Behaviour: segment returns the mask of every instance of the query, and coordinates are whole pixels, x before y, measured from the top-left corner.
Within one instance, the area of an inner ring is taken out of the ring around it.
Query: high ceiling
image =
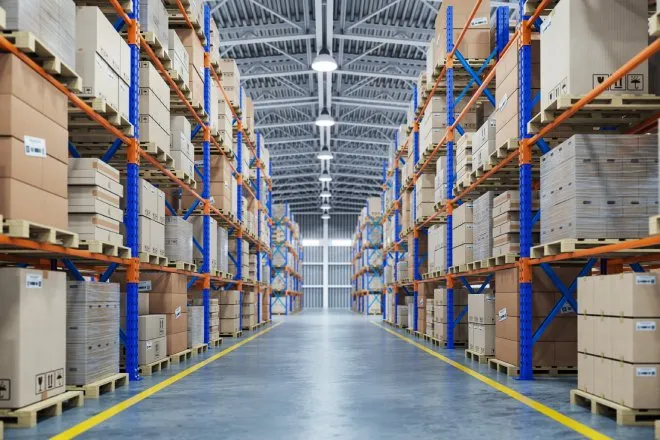
[[[380,195],[383,164],[392,145],[395,131],[406,121],[406,113],[412,98],[413,87],[420,72],[425,69],[426,49],[434,33],[434,19],[442,1],[432,0],[211,0],[210,6],[221,33],[221,56],[237,59],[244,89],[255,102],[256,127],[263,135],[271,156],[273,172],[274,201],[288,201],[293,212],[320,212],[321,163],[316,157],[323,139],[329,136],[333,158],[330,162],[332,212],[357,212],[362,208],[366,197]],[[333,73],[323,74],[313,71],[310,65],[324,41],[332,41],[331,51],[339,66]],[[331,129],[320,129],[314,123],[324,102],[337,122]],[[332,26],[324,26],[328,16],[332,13]],[[508,2],[491,2],[493,6]]]

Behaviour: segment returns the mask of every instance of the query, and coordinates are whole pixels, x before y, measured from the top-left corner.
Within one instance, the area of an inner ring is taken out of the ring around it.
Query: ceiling
[[[210,6],[221,33],[221,56],[236,59],[246,93],[254,100],[256,127],[263,135],[272,161],[274,202],[288,201],[293,212],[320,212],[321,163],[316,157],[322,139],[328,138],[334,158],[328,166],[333,179],[330,184],[332,212],[357,212],[364,206],[366,197],[379,195],[384,163],[399,125],[405,122],[414,84],[420,72],[425,69],[426,49],[434,33],[434,19],[442,1],[432,0],[210,0]],[[331,51],[339,66],[332,74],[319,74],[309,67],[326,37],[331,42]],[[331,129],[319,129],[314,122],[322,107],[321,101],[326,103],[337,123]],[[491,2],[492,7],[510,2]],[[328,20],[332,14],[331,26],[323,26]]]

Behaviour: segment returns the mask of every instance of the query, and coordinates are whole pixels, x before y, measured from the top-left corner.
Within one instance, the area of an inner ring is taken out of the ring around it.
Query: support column
[[[328,227],[328,220],[324,218],[323,223],[323,236],[322,240],[323,252],[322,268],[323,274],[323,308],[328,310],[329,306],[329,250]]]
[[[453,264],[453,207],[450,201],[453,197],[454,167],[454,131],[450,127],[455,123],[454,110],[454,81],[453,56],[448,56],[446,60],[446,85],[447,125],[448,127],[446,149],[447,154],[446,167],[446,180],[447,184],[446,191],[447,204],[446,239],[446,266],[447,272]],[[450,277],[447,282],[447,349],[454,349],[454,290],[453,279]],[[453,38],[453,7],[449,6],[446,11],[446,21],[447,25],[446,40],[447,45],[446,50],[448,54],[454,49]]]

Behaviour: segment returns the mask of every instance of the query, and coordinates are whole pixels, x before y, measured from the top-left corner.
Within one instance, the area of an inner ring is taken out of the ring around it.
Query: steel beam
[[[333,73],[372,78],[390,79],[395,80],[417,82],[417,77],[411,76],[404,76],[385,73],[371,72],[367,72],[351,70],[338,70]],[[250,80],[266,78],[271,78],[306,75],[316,73],[314,70],[284,70],[286,71],[268,72],[242,76],[240,80]]]
[[[362,175],[351,174],[345,173],[331,173],[332,176],[337,177],[343,177],[356,179],[375,180],[379,181],[381,180],[380,176]],[[301,178],[314,177],[318,177],[320,173],[302,173],[304,174],[290,175],[273,175],[272,178],[274,180],[280,180],[294,177],[298,179]]]
[[[359,122],[341,121],[336,121],[336,124],[350,126],[356,126],[366,128],[389,129],[398,129],[400,125],[390,124],[372,124]],[[315,121],[292,121],[292,122],[269,124],[255,126],[259,130],[263,130],[268,129],[288,127],[306,125],[315,125]]]

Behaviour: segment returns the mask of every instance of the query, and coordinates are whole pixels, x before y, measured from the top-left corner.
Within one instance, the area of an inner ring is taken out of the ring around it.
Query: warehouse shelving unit
[[[561,282],[550,265],[563,262],[580,263],[583,267],[578,277],[588,275],[600,258],[600,273],[620,273],[625,265],[630,265],[633,271],[643,271],[642,263],[660,260],[660,235],[656,235],[547,256],[535,257],[531,254],[533,225],[539,220],[541,214],[532,212],[532,198],[533,146],[537,145],[542,154],[552,149],[543,138],[572,117],[639,64],[660,50],[660,41],[655,40],[631,59],[602,83],[558,115],[553,121],[531,133],[532,107],[531,79],[532,75],[531,35],[541,23],[541,16],[552,0],[529,2],[519,0],[519,23],[516,31],[509,40],[508,11],[497,10],[497,54],[500,58],[509,50],[519,49],[519,145],[464,189],[454,194],[453,150],[456,131],[462,134],[459,123],[469,110],[480,98],[495,75],[496,63],[488,68],[485,63],[478,73],[469,68],[457,48],[483,0],[475,0],[475,5],[462,32],[454,43],[451,29],[447,34],[447,57],[430,93],[431,97],[444,79],[448,96],[453,97],[455,65],[456,58],[473,78],[459,96],[463,97],[475,83],[478,87],[461,113],[454,118],[454,99],[447,100],[448,126],[445,136],[422,161],[419,156],[419,123],[430,98],[422,105],[412,129],[412,134],[396,152],[387,174],[386,191],[390,184],[394,186],[394,200],[385,212],[384,221],[394,216],[394,243],[387,248],[385,259],[390,258],[398,262],[407,234],[401,234],[399,225],[402,206],[402,196],[400,190],[411,191],[419,177],[441,153],[447,155],[447,202],[426,219],[416,223],[412,229],[414,248],[408,250],[413,253],[414,279],[407,283],[402,283],[395,268],[394,282],[387,287],[398,300],[399,288],[408,294],[411,285],[415,299],[414,330],[417,331],[417,299],[420,284],[436,285],[443,283],[447,288],[448,333],[445,347],[454,349],[454,329],[467,311],[467,306],[457,317],[453,316],[453,290],[460,283],[473,294],[473,284],[487,285],[495,271],[518,268],[520,275],[520,379],[528,380],[533,378],[532,350],[535,343],[566,302],[578,311],[574,294],[577,288],[577,279],[568,287]],[[452,210],[466,200],[472,199],[488,180],[497,173],[511,172],[505,167],[517,158],[519,162],[517,173],[520,195],[520,256],[517,262],[470,270],[459,270],[452,268]],[[446,222],[446,274],[422,280],[418,270],[419,261],[419,237],[431,225],[438,222]],[[532,266],[540,266],[561,293],[562,297],[536,331],[532,332]],[[415,167],[411,181],[401,185],[401,164],[408,148],[413,148]],[[657,113],[636,127],[629,127],[626,133],[643,133],[657,124]],[[453,28],[453,11],[450,6],[446,9],[448,30]],[[414,108],[418,109],[416,92]],[[415,210],[414,195],[411,210]],[[399,143],[395,137],[395,148]]]
[[[285,215],[280,218],[276,218],[272,217],[272,194],[269,207],[271,215],[273,236],[276,232],[280,232],[284,239],[273,241],[271,234],[271,244],[273,257],[278,254],[282,256],[284,260],[284,265],[277,266],[273,266],[271,261],[271,289],[272,283],[276,278],[280,278],[284,284],[285,289],[273,289],[270,306],[272,316],[273,305],[277,304],[281,304],[284,309],[284,314],[287,315],[301,309],[302,305],[302,279],[300,263],[304,257],[299,236],[291,220],[291,211],[288,204],[285,205]],[[295,240],[297,245],[294,247],[291,243]],[[293,288],[288,289],[290,280]],[[290,253],[292,257],[292,261],[289,257]]]
[[[262,179],[268,186],[268,206],[272,199],[272,180],[266,175],[262,175],[264,164],[261,159],[259,142],[256,149],[251,143],[242,121],[235,109],[231,109],[236,123],[238,163],[236,169],[232,166],[238,187],[238,211],[235,218],[217,209],[210,200],[210,171],[211,143],[220,154],[227,154],[221,145],[211,134],[208,118],[210,111],[212,77],[227,102],[229,102],[217,72],[211,65],[210,52],[210,10],[208,4],[204,3],[204,24],[196,33],[204,49],[204,111],[197,111],[182,92],[139,30],[139,2],[121,3],[117,0],[108,0],[108,9],[114,10],[119,18],[115,25],[117,29],[127,26],[127,39],[131,53],[130,104],[130,121],[133,130],[129,135],[113,125],[4,37],[0,34],[0,50],[14,54],[69,98],[71,102],[93,121],[117,139],[102,157],[107,163],[125,144],[126,148],[126,211],[125,218],[126,242],[131,251],[131,258],[121,258],[36,240],[0,235],[0,260],[30,264],[38,268],[49,269],[66,268],[75,279],[84,279],[76,264],[83,268],[82,272],[99,274],[99,281],[107,281],[118,267],[126,271],[127,316],[124,343],[126,350],[126,369],[131,380],[138,380],[138,287],[141,271],[157,271],[182,274],[191,277],[187,287],[202,287],[204,310],[204,342],[209,344],[209,305],[210,291],[231,287],[242,292],[245,287],[255,286],[260,294],[270,295],[270,289],[261,285],[261,266],[257,266],[257,284],[244,282],[244,275],[241,270],[241,252],[238,252],[238,272],[232,281],[210,272],[210,216],[218,219],[218,224],[231,229],[240,249],[244,238],[256,247],[259,263],[263,254],[270,260],[270,247],[261,241],[261,233],[254,237],[245,235],[241,210],[243,188],[251,197],[257,197],[258,210],[269,213],[261,200]],[[185,220],[194,214],[203,216],[203,266],[196,272],[141,262],[139,257],[138,216],[139,211],[138,188],[141,159],[169,179],[173,185],[195,197],[195,202],[183,213],[176,213],[171,206],[167,207],[172,215],[181,214]],[[187,116],[197,122],[191,141],[201,132],[203,159],[202,171],[194,170],[202,177],[203,187],[201,196],[139,145],[139,62],[141,58],[150,60],[187,110]],[[244,135],[257,168],[255,192],[242,176],[242,139]],[[181,0],[168,0],[169,4],[178,8],[183,26],[195,29]],[[71,142],[69,148],[71,157],[80,157],[80,153]],[[264,226],[258,217],[257,229],[270,226],[269,216]],[[122,5],[133,8],[127,11]]]
[[[381,264],[371,264],[372,260],[382,261],[381,257],[383,250],[383,228],[382,215],[372,215],[367,204],[367,214],[365,218],[358,220],[358,225],[352,240],[352,265],[353,271],[352,280],[353,290],[352,294],[353,300],[356,304],[355,311],[369,316],[372,306],[378,302],[381,307],[381,313],[384,309],[384,289],[371,289],[371,282],[380,281],[380,285],[384,287],[384,276],[385,266]],[[361,268],[358,270],[358,262]],[[377,297],[371,298],[372,295]],[[383,202],[381,199],[381,207]]]

